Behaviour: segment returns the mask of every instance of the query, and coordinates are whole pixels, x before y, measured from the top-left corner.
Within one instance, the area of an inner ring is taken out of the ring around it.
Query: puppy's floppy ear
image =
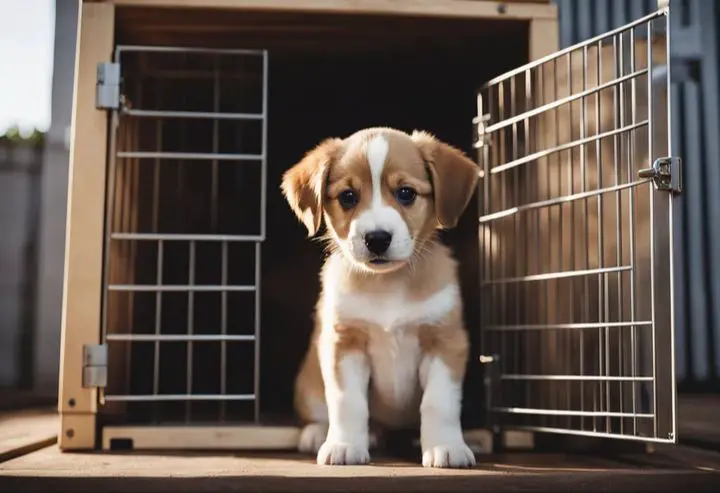
[[[307,228],[309,237],[314,236],[320,228],[322,220],[322,205],[324,190],[324,186],[330,165],[340,147],[341,139],[331,138],[322,142],[316,147],[305,155],[303,159],[284,173],[281,185],[282,191],[292,210],[304,224]]]
[[[437,139],[429,133],[421,131],[414,131],[411,136],[413,140],[420,148],[429,169],[433,183],[435,206],[440,226],[447,229],[455,227],[474,192],[479,178],[477,165],[461,151]]]

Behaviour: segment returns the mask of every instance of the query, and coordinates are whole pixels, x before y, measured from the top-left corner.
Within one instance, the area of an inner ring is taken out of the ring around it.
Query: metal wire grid
[[[122,67],[122,108],[113,112],[109,169],[102,333],[110,353],[108,390],[102,397],[107,408],[122,413],[126,421],[185,421],[260,420],[260,282],[261,248],[266,229],[266,160],[268,55],[265,51],[119,46],[114,59]]]
[[[638,170],[649,167],[656,158],[670,155],[667,95],[667,8],[627,25],[527,65],[490,81],[478,96],[477,141],[481,161],[480,214],[482,336],[489,376],[488,408],[491,420],[502,426],[539,431],[673,442],[675,435],[675,393],[672,306],[671,221],[671,197],[655,190],[647,178],[638,178]]]

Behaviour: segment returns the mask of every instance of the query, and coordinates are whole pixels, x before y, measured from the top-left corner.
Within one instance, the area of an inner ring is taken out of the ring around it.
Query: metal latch
[[[83,345],[83,388],[102,388],[107,386],[107,370],[108,352],[106,344],[98,344],[94,345]]]
[[[487,113],[482,115],[478,116],[473,119],[473,122],[476,126],[476,141],[474,147],[478,149],[486,145],[490,145],[490,140],[485,130],[490,119],[491,115]]]
[[[665,157],[656,159],[651,168],[641,169],[638,173],[639,177],[645,179],[652,179],[656,190],[678,193],[682,192],[681,169],[682,162],[680,158],[672,157]]]
[[[120,93],[120,86],[121,76],[119,63],[102,62],[97,65],[96,105],[97,109],[119,109],[121,100]]]
[[[494,405],[494,401],[493,400],[496,386],[498,382],[498,364],[500,361],[500,357],[497,353],[490,355],[480,355],[478,359],[481,364],[483,364],[485,369],[483,381],[485,392],[485,405],[487,414],[486,418],[492,429],[496,427],[491,424],[492,421],[492,409]]]

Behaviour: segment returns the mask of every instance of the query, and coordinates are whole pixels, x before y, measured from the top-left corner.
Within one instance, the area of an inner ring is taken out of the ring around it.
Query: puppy
[[[301,434],[299,450],[316,453],[318,465],[368,464],[371,439],[368,422],[390,428],[420,427],[423,467],[472,467],[476,458],[464,441],[460,421],[463,379],[470,346],[464,325],[456,262],[448,249],[437,239],[437,228],[454,228],[473,194],[478,178],[478,167],[462,153],[425,132],[406,133],[390,128],[369,128],[342,139],[326,139],[283,175],[281,188],[292,210],[307,228],[310,237],[317,235],[324,217],[329,254],[321,272],[321,291],[315,313],[315,330],[295,383],[295,408],[306,425]]]

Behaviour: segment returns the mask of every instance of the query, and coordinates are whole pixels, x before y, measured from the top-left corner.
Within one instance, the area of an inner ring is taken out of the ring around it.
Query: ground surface
[[[310,458],[293,454],[154,454],[145,452],[109,453],[61,453],[53,443],[57,426],[56,418],[49,413],[28,412],[0,416],[0,474],[0,492],[42,491],[97,492],[138,492],[291,491],[323,492],[328,491],[414,491],[441,492],[472,491],[495,492],[525,491],[610,492],[672,492],[686,489],[694,492],[720,492],[720,452],[696,447],[672,446],[657,447],[653,453],[613,455],[609,456],[538,453],[514,453],[481,457],[477,467],[471,470],[430,470],[422,468],[415,462],[376,458],[371,465],[356,467],[319,467]],[[707,427],[720,427],[720,408],[714,406],[689,424],[689,428],[706,437],[712,435]]]

